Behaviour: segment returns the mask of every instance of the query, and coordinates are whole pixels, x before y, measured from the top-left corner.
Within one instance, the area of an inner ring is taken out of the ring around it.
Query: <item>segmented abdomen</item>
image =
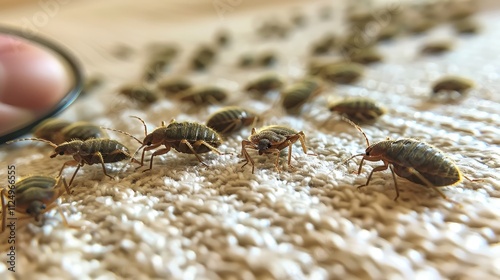
[[[55,194],[53,190],[57,182],[55,178],[43,176],[31,176],[21,180],[16,183],[16,195],[15,199],[17,204],[16,207],[23,208],[28,206],[32,201],[36,200],[46,202],[52,200]]]
[[[82,141],[94,138],[107,138],[108,134],[104,130],[97,126],[93,124],[85,122],[77,122],[64,128],[61,132],[61,134],[64,138],[63,142],[70,141],[75,139],[82,140]]]
[[[202,140],[215,148],[221,145],[222,142],[218,134],[212,129],[202,124],[193,122],[181,122],[179,123],[175,122],[170,124],[169,124],[166,130],[166,136],[170,145],[179,152],[192,154],[192,152],[186,145],[181,143],[182,140],[187,140],[190,144],[194,144],[197,141]],[[196,153],[205,153],[211,151],[209,148],[204,145],[201,145],[197,147],[193,147]]]
[[[245,126],[251,125],[254,121],[256,117],[254,114],[244,109],[237,107],[224,109],[215,113],[211,116],[207,122],[207,126],[211,128],[220,133],[229,133],[240,129]]]
[[[101,163],[99,157],[95,155],[100,152],[102,156],[105,163],[109,163],[118,162],[130,158],[130,154],[128,148],[122,144],[115,140],[107,139],[90,139],[85,141],[84,141],[80,149],[79,155],[84,159],[85,163],[90,164],[88,165],[94,164]]]
[[[459,170],[453,161],[437,148],[423,142],[412,139],[401,139],[393,142],[388,149],[385,156],[395,167],[395,170],[398,175],[418,184],[427,185],[419,177],[410,172],[408,168],[412,168],[417,171],[434,186],[445,186],[454,184],[462,180],[462,176]],[[397,165],[401,167],[396,168]]]

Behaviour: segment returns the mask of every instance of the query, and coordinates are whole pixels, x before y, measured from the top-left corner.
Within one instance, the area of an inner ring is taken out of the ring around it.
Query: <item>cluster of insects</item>
[[[292,150],[294,143],[300,143],[303,152],[307,155],[306,134],[291,127],[279,124],[256,127],[263,117],[248,108],[236,106],[224,106],[230,95],[227,90],[214,85],[198,86],[187,78],[174,76],[160,78],[176,58],[181,49],[168,43],[149,46],[149,56],[141,83],[125,85],[118,90],[120,94],[140,104],[152,104],[164,97],[175,101],[191,103],[195,106],[222,105],[220,109],[207,117],[206,123],[172,120],[168,123],[162,121],[160,126],[148,133],[147,124],[143,119],[133,116],[144,126],[144,136],[142,140],[126,131],[108,128],[131,137],[140,144],[135,153],[131,153],[128,147],[116,140],[110,139],[105,128],[83,121],[72,123],[58,119],[48,119],[33,130],[33,137],[10,141],[36,141],[45,143],[53,148],[50,158],[65,156],[71,159],[63,163],[56,178],[34,175],[17,181],[16,195],[17,211],[22,215],[40,219],[40,215],[56,206],[55,201],[65,192],[69,194],[79,169],[86,165],[100,165],[104,175],[111,178],[106,169],[106,164],[128,160],[144,167],[146,155],[150,151],[148,168],[142,172],[152,170],[155,157],[169,153],[171,148],[180,153],[191,154],[203,165],[207,166],[200,155],[211,152],[224,155],[219,149],[225,138],[246,127],[252,128],[249,137],[241,141],[242,168],[249,164],[253,175],[256,164],[252,153],[275,156],[274,164],[276,171],[281,171],[280,157],[283,150],[288,151],[287,163],[291,170]],[[343,38],[328,33],[322,38],[311,43],[309,67],[305,76],[291,83],[276,73],[268,73],[242,84],[242,90],[254,98],[259,99],[271,92],[279,92],[279,104],[287,114],[298,116],[304,106],[336,84],[352,84],[362,79],[367,65],[383,61],[382,55],[376,48],[377,42],[391,39],[403,32],[398,26],[405,26],[406,33],[422,33],[446,19],[434,15],[425,17],[410,24],[401,22],[403,17],[392,14],[393,21],[382,29],[372,42],[356,43],[359,30],[374,20],[374,13],[355,9],[348,12],[348,19],[351,29]],[[371,124],[389,111],[373,99],[362,97],[346,97],[329,103],[326,108],[339,116],[362,133],[366,141],[367,147],[365,152],[351,157],[362,156],[357,175],[361,173],[364,161],[381,161],[383,165],[373,168],[369,174],[366,183],[360,187],[368,185],[374,173],[389,169],[392,174],[396,191],[395,201],[399,196],[396,175],[417,184],[431,188],[443,197],[447,197],[436,187],[456,185],[465,177],[453,161],[437,148],[426,143],[409,138],[394,140],[385,140],[372,144],[358,124]],[[213,43],[201,45],[190,58],[189,69],[196,71],[206,71],[217,62],[218,54],[230,46],[233,39],[227,29],[217,32]],[[291,25],[274,20],[265,22],[258,28],[257,33],[262,40],[286,38],[296,28],[309,24],[303,14],[295,14],[291,20]],[[448,92],[455,92],[462,95],[474,87],[474,81],[458,76],[443,76],[430,87],[433,96]],[[475,33],[479,29],[470,16],[469,10],[460,6],[459,11],[452,9],[446,20],[452,21],[458,33]],[[255,55],[243,54],[235,67],[241,68],[260,67],[270,67],[278,61],[276,53],[270,51]],[[449,41],[427,43],[420,49],[420,54],[437,54],[451,51],[452,45]],[[6,207],[6,191],[2,189],[2,231],[5,227]],[[66,166],[77,166],[68,184],[62,174]],[[343,59],[322,59],[333,53],[344,53]],[[331,16],[328,9],[321,9],[321,20],[328,20]],[[423,5],[421,14],[430,7]],[[134,158],[140,152],[139,159]]]

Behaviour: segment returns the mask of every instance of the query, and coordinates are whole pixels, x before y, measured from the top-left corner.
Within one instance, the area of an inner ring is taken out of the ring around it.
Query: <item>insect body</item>
[[[73,166],[76,165],[77,167],[69,183],[70,187],[80,167],[86,165],[101,164],[104,174],[111,178],[113,177],[107,174],[104,164],[117,162],[131,158],[128,148],[116,140],[106,139],[89,139],[84,141],[80,140],[74,140],[57,145],[49,141],[37,138],[25,138],[7,142],[8,144],[15,142],[30,140],[33,141],[40,141],[49,144],[54,148],[54,152],[50,156],[50,158],[54,158],[60,155],[68,155],[73,156],[73,160],[65,162],[61,168],[59,175],[60,176],[67,165]]]
[[[1,190],[2,216],[2,233],[5,229],[7,215],[12,216],[14,211],[20,214],[16,219],[23,219],[33,217],[35,221],[39,221],[42,214],[57,206],[58,205],[53,202],[63,194],[65,189],[69,193],[69,189],[64,178],[59,177],[55,178],[35,175],[24,178],[18,181],[15,185],[15,194],[12,194],[5,188]],[[64,223],[67,224],[66,220],[62,212],[60,212]],[[10,200],[11,197],[15,197],[14,206]],[[60,184],[64,184],[64,189]],[[8,202],[5,201],[7,198]]]
[[[454,76],[446,76],[436,81],[432,87],[432,90],[434,94],[435,95],[441,92],[442,91],[454,91],[463,94],[474,86],[474,82],[471,80],[462,77]]]
[[[448,41],[436,41],[434,42],[429,42],[422,47],[420,52],[423,54],[441,54],[445,52],[450,51],[452,48],[452,43]]]
[[[157,101],[158,97],[154,91],[143,85],[129,85],[122,87],[119,91],[119,93],[127,97],[131,100],[142,104],[151,104]]]
[[[62,143],[58,138],[62,129],[70,125],[72,123],[67,121],[55,118],[49,118],[38,125],[34,128],[33,133],[35,137],[47,140],[53,142],[57,144]]]
[[[394,173],[412,182],[432,188],[444,198],[447,198],[437,187],[454,185],[460,183],[464,177],[455,163],[436,147],[414,139],[406,138],[395,140],[386,140],[370,145],[368,138],[361,128],[350,121],[345,120],[356,127],[365,137],[367,144],[367,148],[365,153],[352,156],[349,160],[360,155],[362,158],[358,170],[358,176],[361,172],[364,160],[371,161],[382,161],[384,165],[373,168],[369,175],[365,184],[358,187],[360,188],[368,185],[374,172],[382,171],[389,168],[392,172],[396,193],[395,201],[399,196],[399,191]]]
[[[194,85],[188,80],[180,78],[176,79],[169,79],[161,81],[158,85],[159,90],[167,95],[180,93],[191,88]]]
[[[253,92],[261,94],[265,94],[270,91],[280,89],[283,85],[284,83],[280,77],[274,74],[267,74],[265,75],[260,77],[252,81],[247,84],[245,89],[249,92]]]
[[[82,121],[72,123],[62,120],[53,118],[55,119],[49,119],[45,121],[35,128],[33,135],[38,138],[44,139],[52,142],[56,144],[61,144],[61,143],[73,140],[86,140],[94,138],[108,138],[108,134],[102,129],[100,127],[88,122]]]
[[[257,115],[251,111],[238,107],[225,107],[215,112],[209,117],[207,122],[207,126],[222,134],[226,133],[230,133],[238,130],[246,126],[253,124],[257,119]]]
[[[242,155],[246,161],[242,168],[249,163],[252,165],[252,173],[254,173],[255,162],[248,153],[247,148],[258,150],[259,155],[266,154],[276,154],[277,157],[275,162],[275,166],[278,171],[280,171],[279,162],[280,151],[287,147],[289,148],[288,155],[288,166],[292,168],[291,163],[292,145],[298,140],[300,141],[304,153],[307,153],[307,148],[305,144],[305,135],[302,131],[298,132],[294,129],[278,125],[272,125],[261,128],[258,132],[254,127],[248,140],[242,140]]]
[[[151,54],[145,68],[144,75],[144,79],[147,81],[152,81],[156,79],[160,73],[162,73],[173,61],[177,55],[179,51],[177,47],[171,44],[159,43],[154,43],[148,47],[148,52]]]
[[[349,63],[338,63],[327,66],[319,73],[324,79],[335,83],[346,84],[350,84],[356,82],[360,78],[363,73],[363,65],[356,63]]]
[[[201,46],[195,53],[191,61],[191,65],[192,69],[199,71],[205,70],[214,63],[214,62],[216,58],[216,53],[215,49],[210,46]]]
[[[220,103],[226,100],[228,96],[227,92],[223,89],[218,87],[212,86],[207,87],[193,88],[179,95],[179,99],[183,101],[188,101],[196,105],[211,104],[215,104]]]
[[[146,125],[144,121],[137,117],[133,117],[138,119],[143,123],[146,135],[143,141],[139,141],[142,145],[137,151],[143,148],[140,165],[143,166],[145,152],[157,148],[163,144],[165,148],[157,150],[151,155],[150,166],[146,171],[152,169],[153,163],[153,158],[156,156],[168,153],[172,147],[173,148],[180,153],[194,154],[203,165],[207,166],[200,157],[199,154],[213,151],[220,155],[223,153],[215,149],[223,143],[216,131],[202,124],[191,122],[177,122],[173,119],[167,126],[163,121],[161,127],[157,128],[152,132],[148,134]]]
[[[299,112],[302,106],[311,99],[320,93],[323,89],[321,81],[315,78],[307,78],[293,85],[282,93],[282,104],[286,111],[291,114],[295,114]]]
[[[386,113],[386,109],[382,107],[372,100],[367,98],[347,98],[340,101],[333,103],[329,105],[329,110],[340,114],[355,122],[369,122],[374,120]]]

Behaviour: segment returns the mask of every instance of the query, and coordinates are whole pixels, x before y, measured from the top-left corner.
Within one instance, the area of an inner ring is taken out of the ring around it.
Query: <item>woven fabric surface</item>
[[[404,36],[378,46],[385,62],[366,67],[362,80],[352,85],[328,86],[322,94],[307,104],[299,116],[289,116],[275,103],[278,95],[272,93],[260,99],[252,99],[242,90],[247,82],[265,73],[276,72],[290,85],[305,75],[310,43],[329,31],[342,30],[342,4],[335,8],[332,20],[324,22],[315,17],[326,2],[257,8],[244,1],[219,1],[232,4],[224,11],[212,5],[201,5],[200,10],[210,9],[210,15],[201,17],[195,8],[170,9],[171,18],[159,12],[169,6],[152,0],[140,5],[131,1],[107,1],[97,5],[76,2],[60,5],[57,14],[37,30],[66,45],[81,59],[87,72],[104,75],[106,84],[79,100],[60,116],[71,121],[84,120],[129,132],[142,140],[144,133],[141,123],[129,116],[139,116],[147,122],[149,131],[171,120],[204,122],[220,105],[194,108],[188,104],[165,98],[150,106],[139,106],[117,95],[120,85],[139,80],[147,55],[147,44],[156,41],[175,42],[182,51],[165,77],[184,76],[199,85],[217,85],[231,93],[227,105],[239,105],[265,114],[263,125],[280,124],[305,132],[308,155],[297,144],[293,146],[291,169],[284,154],[280,158],[281,173],[276,171],[273,157],[250,152],[256,163],[254,175],[250,166],[241,167],[241,141],[250,135],[251,127],[227,137],[219,148],[224,154],[207,153],[200,156],[209,167],[205,167],[193,156],[172,151],[155,159],[153,169],[144,173],[133,164],[125,162],[106,165],[114,180],[104,176],[100,165],[84,166],[75,177],[73,194],[61,198],[61,208],[72,227],[65,227],[55,209],[48,212],[43,227],[32,220],[19,222],[16,231],[16,273],[9,272],[5,260],[7,251],[2,251],[1,279],[338,279],[492,279],[500,277],[500,101],[499,10],[482,11],[476,16],[482,28],[478,35],[456,36],[446,24],[420,36]],[[437,147],[453,160],[467,177],[482,180],[477,182],[464,181],[456,186],[440,188],[449,200],[445,200],[434,191],[397,177],[401,197],[395,202],[394,181],[389,170],[374,173],[369,186],[358,190],[356,186],[364,184],[371,169],[382,163],[366,162],[360,175],[356,174],[360,158],[341,164],[350,156],[364,152],[366,143],[361,133],[331,113],[326,105],[330,100],[346,96],[371,97],[387,107],[387,113],[373,124],[361,126],[372,143],[389,138],[414,138]],[[15,164],[18,177],[32,174],[56,176],[67,157],[49,158],[51,148],[42,144],[27,143],[0,148],[0,156],[3,163],[0,178],[6,178],[7,165]],[[214,66],[207,72],[193,73],[185,68],[190,56],[199,44],[213,41],[213,36],[222,26],[232,34],[232,44],[221,51]],[[477,86],[457,102],[429,100],[432,81],[446,74],[462,75],[474,80]],[[308,16],[306,25],[293,31],[286,40],[261,41],[255,35],[256,22],[271,17],[287,20],[296,11]],[[245,52],[259,53],[270,50],[278,52],[278,64],[271,70],[242,70],[235,66],[238,57]],[[450,37],[454,43],[453,51],[439,56],[422,56],[417,51],[425,41]],[[21,26],[23,17],[29,20],[41,7],[29,7],[7,13],[5,21]],[[110,135],[135,151],[140,145],[130,137],[110,131]],[[131,56],[125,60],[112,55],[120,44],[132,47]],[[69,178],[76,169],[69,166],[62,175]],[[8,231],[0,239],[5,250]]]

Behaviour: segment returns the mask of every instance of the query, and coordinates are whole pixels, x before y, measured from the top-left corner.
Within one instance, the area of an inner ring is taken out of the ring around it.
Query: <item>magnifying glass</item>
[[[83,76],[78,63],[75,58],[61,47],[47,39],[32,35],[10,27],[0,26],[0,144],[28,133],[37,125],[47,118],[55,116],[69,106],[79,95],[83,86]]]

